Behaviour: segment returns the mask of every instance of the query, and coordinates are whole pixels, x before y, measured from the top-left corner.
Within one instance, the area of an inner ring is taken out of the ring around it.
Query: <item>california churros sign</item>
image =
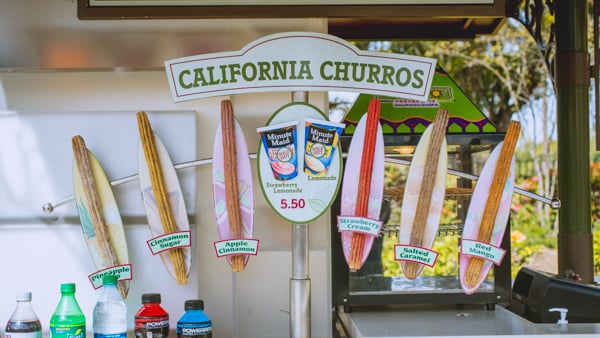
[[[248,93],[284,91],[346,91],[398,97],[423,101],[427,99],[434,74],[436,61],[429,58],[399,54],[362,51],[346,41],[330,35],[304,32],[291,32],[267,36],[249,44],[239,51],[197,55],[166,61],[165,65],[168,79],[173,98],[176,102],[214,96]]]

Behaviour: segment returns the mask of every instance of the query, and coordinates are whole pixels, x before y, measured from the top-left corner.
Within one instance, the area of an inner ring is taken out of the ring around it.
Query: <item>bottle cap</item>
[[[199,310],[204,310],[204,304],[203,300],[186,300],[184,304],[184,309],[187,310],[196,310],[201,309]]]
[[[104,275],[102,278],[103,285],[116,285],[118,280],[118,277],[115,275],[110,274],[108,275]]]
[[[161,301],[161,297],[160,293],[145,293],[147,294],[142,294],[142,298],[141,296],[142,302],[143,304],[152,303],[160,303]]]
[[[73,294],[76,290],[76,285],[73,283],[63,283],[60,288],[61,292],[73,292]]]
[[[16,297],[16,301],[31,301],[32,298],[31,293],[32,292],[27,291],[23,291],[18,293],[17,293]]]

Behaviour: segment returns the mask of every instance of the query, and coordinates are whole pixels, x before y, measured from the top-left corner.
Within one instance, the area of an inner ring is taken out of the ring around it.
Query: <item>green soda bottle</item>
[[[76,287],[74,283],[61,284],[61,298],[50,320],[50,336],[53,338],[86,338],[86,319],[75,297],[75,293]]]

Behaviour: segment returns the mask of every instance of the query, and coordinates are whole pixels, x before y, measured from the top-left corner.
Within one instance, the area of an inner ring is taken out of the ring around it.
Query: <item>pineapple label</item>
[[[218,258],[222,257],[236,255],[257,255],[258,251],[259,240],[255,239],[235,239],[229,240],[218,241],[214,243],[215,251]]]
[[[394,246],[394,254],[395,260],[400,261],[406,261],[419,263],[431,267],[433,267],[437,261],[438,253],[432,250],[421,247],[406,245],[402,245],[398,244]]]
[[[101,270],[89,275],[88,278],[92,284],[95,290],[103,286],[102,280],[103,276],[108,275],[116,275],[118,280],[132,280],[132,264],[123,264],[125,265],[120,265]]]
[[[462,239],[461,244],[461,254],[462,254],[474,257],[478,257],[491,262],[496,265],[500,265],[504,257],[506,252],[504,249],[485,243],[473,240]]]
[[[186,231],[175,232],[155,237],[147,241],[148,246],[153,255],[158,254],[167,250],[186,247],[191,247],[191,231]]]

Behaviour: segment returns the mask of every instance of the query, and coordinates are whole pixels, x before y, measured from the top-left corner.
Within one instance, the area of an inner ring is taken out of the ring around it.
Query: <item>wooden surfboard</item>
[[[359,180],[361,169],[363,146],[365,142],[365,132],[368,112],[360,120],[356,128],[347,153],[347,160],[345,165],[341,195],[341,205],[340,216],[351,216],[355,215],[359,186]],[[368,209],[367,218],[374,220],[379,220],[380,211],[383,197],[384,179],[384,145],[382,129],[378,123],[377,129],[372,171],[371,184],[368,199]],[[353,232],[349,231],[341,231],[342,246],[344,255],[347,262],[350,266],[351,259],[350,255],[351,251]],[[362,259],[360,266],[364,264],[371,250],[376,235],[365,234],[362,250]]]
[[[149,136],[153,137],[157,155],[160,162],[152,165],[158,165],[161,172],[164,185],[164,189],[168,197],[168,203],[170,207],[177,232],[181,232],[190,231],[188,217],[181,187],[177,174],[168,152],[162,141],[153,131]],[[144,204],[151,233],[153,237],[165,235],[163,223],[158,207],[149,167],[150,163],[147,162],[144,150],[143,142],[141,139],[138,151],[138,160],[139,180]],[[168,272],[181,284],[185,284],[189,275],[191,264],[191,250],[190,246],[185,246],[170,250],[163,251],[159,253],[161,259]],[[169,251],[175,250],[181,250],[183,255],[183,262],[185,266],[185,280],[181,281],[177,274],[176,267],[170,257]]]
[[[109,181],[101,165],[92,152],[88,150],[80,137],[74,137],[74,150],[79,153],[73,163],[73,179],[75,200],[85,240],[95,266],[98,271],[117,266],[129,264],[128,250],[122,221],[116,201]],[[125,299],[129,289],[129,280],[120,279],[118,283],[119,289]],[[80,138],[76,142],[75,138]],[[92,196],[87,195],[92,192]],[[79,147],[76,151],[75,147]]]
[[[235,171],[237,182],[239,197],[238,195],[240,217],[242,224],[242,238],[252,238],[253,232],[254,201],[253,200],[253,184],[252,173],[249,154],[244,134],[242,129],[238,122],[233,118],[234,131],[235,137],[235,148],[236,166]],[[221,121],[216,130],[213,152],[212,164],[213,174],[213,195],[218,233],[221,240],[239,239],[231,230],[226,197],[225,168],[225,157],[222,127],[223,121]],[[246,265],[249,259],[249,255],[243,255],[243,264]],[[229,264],[233,267],[232,262],[232,256],[227,256],[226,258]]]
[[[432,248],[438,229],[445,195],[447,167],[447,144],[445,135],[447,117],[440,122],[436,117],[436,121],[428,126],[422,135],[416,147],[407,177],[402,204],[399,237],[399,244],[428,249]],[[439,152],[435,173],[432,173],[434,180],[429,183],[434,185],[429,187],[431,196],[427,202],[428,210],[421,210],[426,218],[425,224],[415,224],[417,211],[423,206],[419,206],[419,200],[423,192],[424,178],[425,172],[428,165],[427,161],[428,153],[432,144],[432,136],[437,123],[443,123],[437,131],[444,134],[438,136],[443,138],[436,148]],[[410,260],[401,260],[401,266],[405,275],[409,279],[415,279],[421,272],[425,265]],[[415,239],[415,231],[420,231],[417,241]],[[417,226],[422,227],[417,230]]]
[[[501,150],[505,142],[501,142],[492,152],[486,162],[476,183],[467,213],[462,236],[463,241],[468,240],[477,241],[482,218],[488,197],[493,181]],[[490,244],[497,247],[501,245],[502,239],[507,226],[510,210],[514,185],[514,179],[515,161],[513,156],[510,168],[510,172],[503,189],[499,206],[493,228]],[[475,284],[473,285],[467,285],[465,278],[466,270],[473,256],[461,253],[459,261],[460,279],[462,289],[467,294],[472,294],[478,289],[486,278],[490,269],[493,265],[492,261],[486,260],[483,263],[483,267]]]

